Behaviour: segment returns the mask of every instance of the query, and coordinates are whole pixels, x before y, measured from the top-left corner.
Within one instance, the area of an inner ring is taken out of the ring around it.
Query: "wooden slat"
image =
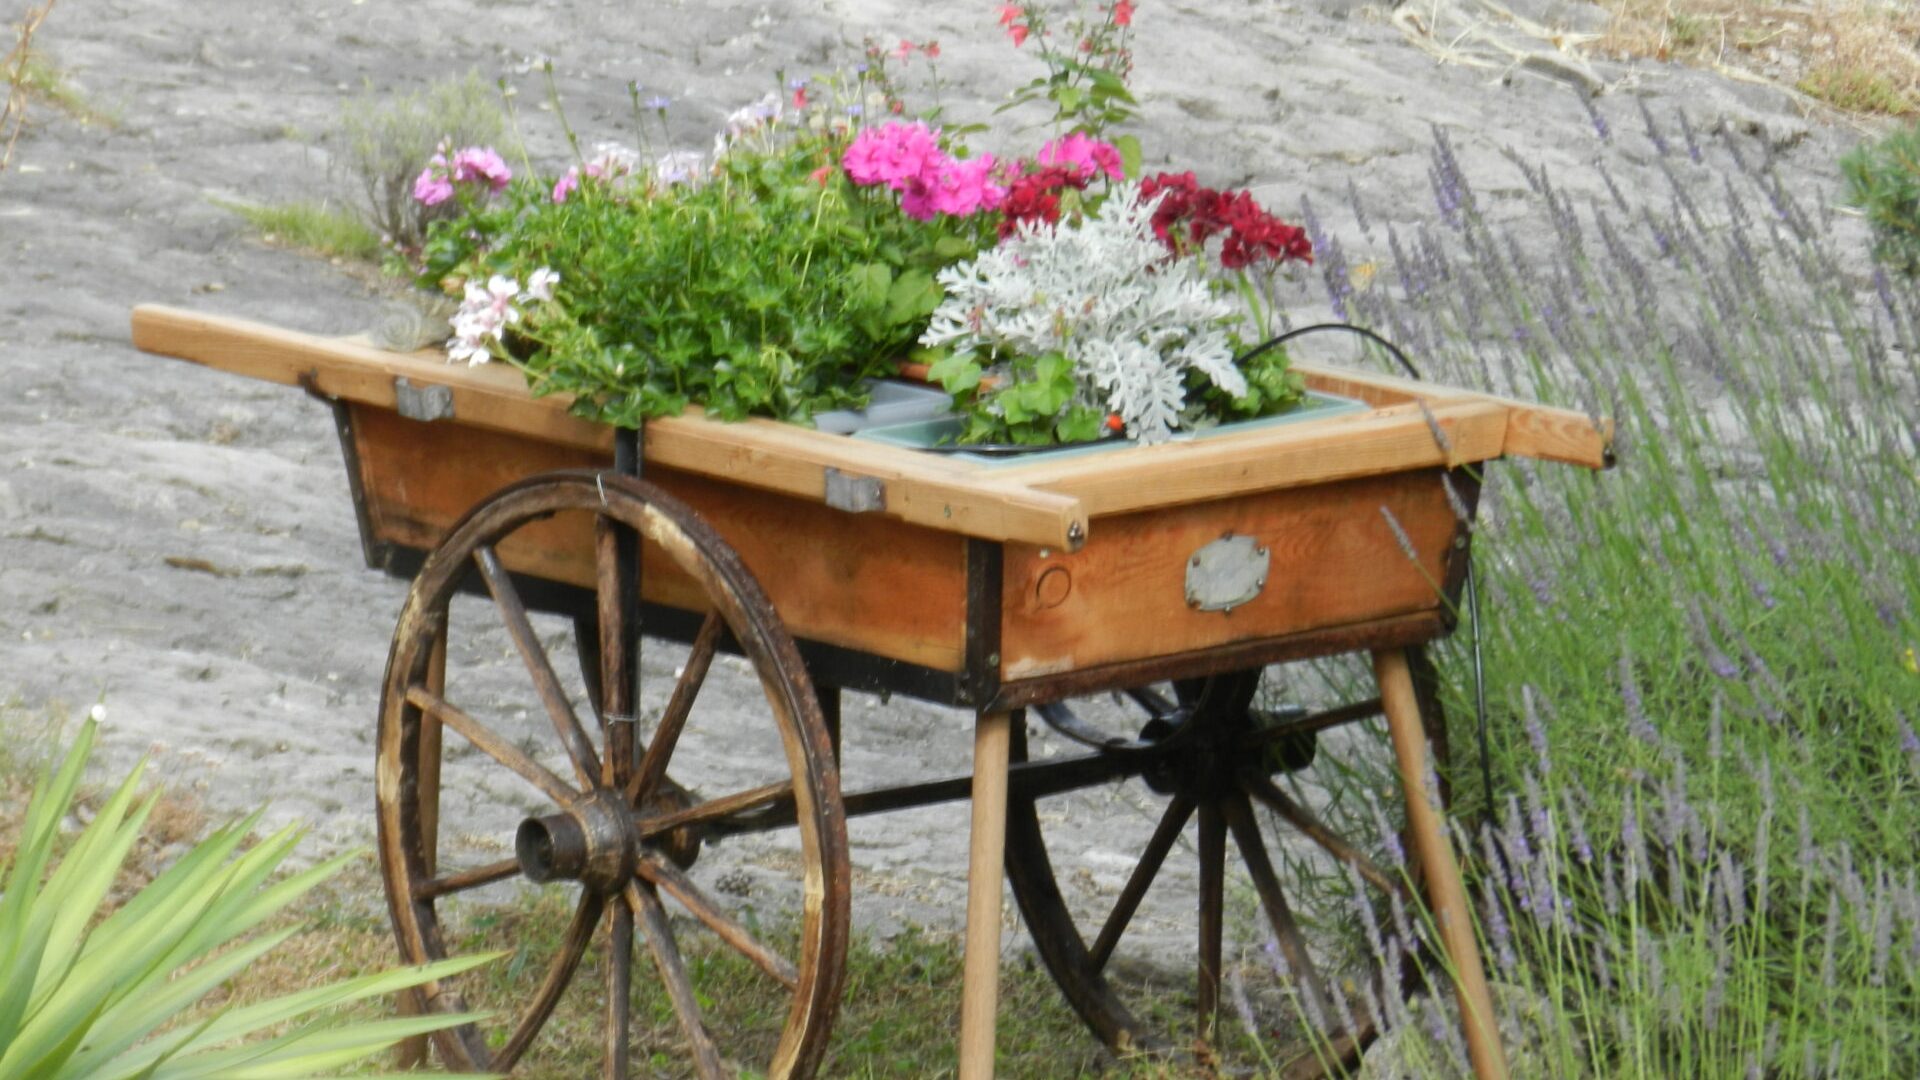
[[[1220,437],[1137,448],[1127,452],[1087,456],[1056,463],[1007,468],[1008,478],[1077,498],[1091,516],[1104,516],[1435,466],[1456,466],[1500,457],[1505,438],[1508,408],[1500,403],[1467,401],[1437,404],[1423,410],[1417,403]]]
[[[394,378],[405,377],[414,385],[446,386],[453,392],[455,414],[463,424],[510,431],[553,442],[612,453],[613,429],[568,415],[568,398],[531,398],[522,375],[506,364],[475,368],[449,364],[437,353],[394,353],[354,340],[291,331],[251,321],[144,304],[133,309],[132,342],[142,351],[189,360],[215,369],[288,385],[304,385],[329,396],[394,409]]]
[[[1599,469],[1611,466],[1614,425],[1610,419],[1590,417],[1575,410],[1555,408],[1468,390],[1397,377],[1295,361],[1291,368],[1303,375],[1310,389],[1357,398],[1379,407],[1399,405],[1423,399],[1430,403],[1474,401],[1496,403],[1508,409],[1508,423],[1502,446],[1502,455],[1531,457]]]
[[[826,468],[883,481],[886,507],[875,514],[976,537],[1075,547],[1086,533],[1086,517],[1073,499],[1004,481],[997,472],[936,456],[915,454],[769,420],[718,423],[691,407],[684,416],[649,421],[645,430],[645,460],[748,486],[824,501]],[[133,311],[133,341],[140,349],[263,380],[308,387],[326,395],[390,409],[395,408],[394,379],[403,376],[416,386],[445,386],[451,391],[458,424],[511,432],[567,446],[611,452],[613,429],[569,415],[567,395],[531,396],[520,373],[508,365],[450,366],[438,352],[390,353],[355,340],[300,333],[245,320],[144,304]]]

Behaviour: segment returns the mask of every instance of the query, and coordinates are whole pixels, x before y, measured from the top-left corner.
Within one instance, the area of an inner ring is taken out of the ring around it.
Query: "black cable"
[[[1468,618],[1472,633],[1471,646],[1476,724],[1479,746],[1480,767],[1489,815],[1493,813],[1494,789],[1491,773],[1479,599],[1471,548],[1468,548],[1464,585]],[[1383,336],[1367,328],[1347,323],[1319,323],[1291,330],[1269,339],[1241,354],[1235,364],[1241,364],[1292,339],[1319,332],[1345,332],[1359,336],[1384,348],[1414,381],[1424,381],[1423,377],[1401,349]]]

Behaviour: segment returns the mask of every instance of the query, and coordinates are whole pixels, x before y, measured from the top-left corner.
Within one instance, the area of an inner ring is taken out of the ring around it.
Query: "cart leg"
[[[419,778],[417,790],[422,833],[425,844],[423,853],[428,876],[435,873],[437,865],[437,822],[439,813],[442,742],[442,725],[435,716],[422,714],[419,738]],[[423,1035],[409,1038],[400,1043],[395,1051],[396,1066],[404,1070],[426,1066],[429,1062],[430,1038]],[[444,692],[447,641],[444,633],[433,645],[427,674],[428,688],[437,693]],[[398,1001],[399,1011],[402,1016],[419,1015],[424,1012],[417,995],[411,991],[401,992]]]
[[[1493,1014],[1492,1003],[1458,867],[1438,810],[1427,791],[1428,747],[1407,658],[1401,649],[1375,651],[1372,659],[1406,797],[1408,823],[1462,1012],[1462,1027],[1477,1080],[1507,1080],[1508,1068]]]
[[[1002,893],[1010,735],[1014,712],[979,713],[976,723],[971,810],[971,838],[959,1056],[959,1080],[988,1080],[993,1077],[1001,931]]]

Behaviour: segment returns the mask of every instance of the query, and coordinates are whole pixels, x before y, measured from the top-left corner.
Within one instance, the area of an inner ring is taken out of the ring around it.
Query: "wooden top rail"
[[[707,420],[698,408],[645,424],[643,458],[650,463],[745,485],[826,502],[830,470],[861,482],[877,480],[885,491],[875,513],[947,532],[1075,550],[1087,539],[1090,517],[1409,469],[1470,464],[1510,453],[1601,468],[1610,461],[1611,424],[1577,414],[1445,387],[1304,364],[1298,366],[1314,388],[1357,397],[1376,406],[1374,411],[1061,461],[994,467],[875,444],[762,418],[730,423]],[[437,350],[395,354],[357,339],[307,334],[235,318],[146,304],[133,311],[132,332],[136,348],[255,378],[303,387],[324,396],[400,411],[400,379],[411,389],[445,388],[456,422],[612,453],[613,429],[569,414],[570,396],[533,397],[521,373],[509,365],[451,366]]]
[[[1611,419],[1590,417],[1577,411],[1543,406],[1483,393],[1387,375],[1358,372],[1347,369],[1295,361],[1291,367],[1302,375],[1311,389],[1358,398],[1376,406],[1391,406],[1423,400],[1429,403],[1474,401],[1499,404],[1508,411],[1507,428],[1502,440],[1501,456],[1521,456],[1600,469],[1611,467],[1614,429]]]
[[[707,420],[697,407],[682,416],[648,421],[642,455],[649,463],[825,502],[828,469],[884,485],[883,507],[873,512],[930,527],[994,540],[1015,540],[1072,550],[1084,543],[1088,520],[1076,499],[1009,483],[968,463],[908,452],[763,418],[727,423]],[[520,371],[506,364],[450,365],[440,352],[395,353],[352,339],[306,334],[245,320],[144,304],[132,312],[133,342],[138,349],[264,380],[302,386],[325,396],[397,409],[396,379],[406,379],[412,388],[445,387],[451,393],[452,415],[457,422],[613,453],[613,428],[569,414],[570,395],[532,396]]]

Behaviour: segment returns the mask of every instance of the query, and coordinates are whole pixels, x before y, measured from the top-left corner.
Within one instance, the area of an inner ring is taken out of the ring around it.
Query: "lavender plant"
[[[1682,116],[1611,117],[1596,111],[1598,198],[1578,201],[1546,170],[1516,161],[1531,197],[1526,216],[1497,225],[1482,210],[1444,132],[1436,131],[1430,166],[1436,213],[1430,222],[1355,220],[1385,273],[1358,289],[1343,242],[1310,207],[1307,217],[1332,312],[1408,345],[1432,379],[1580,406],[1618,420],[1621,468],[1597,478],[1514,463],[1487,485],[1477,549],[1487,585],[1489,690],[1495,713],[1496,792],[1482,792],[1471,769],[1455,775],[1456,804],[1489,824],[1463,837],[1494,977],[1535,1009],[1529,1049],[1554,1076],[1911,1076],[1920,1073],[1920,905],[1915,889],[1920,777],[1920,530],[1920,294],[1911,282],[1856,263],[1823,202],[1791,191],[1756,145],[1729,131],[1699,132]],[[1423,933],[1417,915],[1396,932],[1365,934],[1373,909],[1348,917],[1360,950],[1387,964]],[[1634,198],[1610,174],[1638,133],[1665,186]],[[1434,1025],[1411,1075],[1443,1075],[1457,1052],[1445,1025]],[[1362,1006],[1389,1028],[1432,1023],[1376,986]],[[1364,801],[1339,797],[1329,813],[1365,824]]]

